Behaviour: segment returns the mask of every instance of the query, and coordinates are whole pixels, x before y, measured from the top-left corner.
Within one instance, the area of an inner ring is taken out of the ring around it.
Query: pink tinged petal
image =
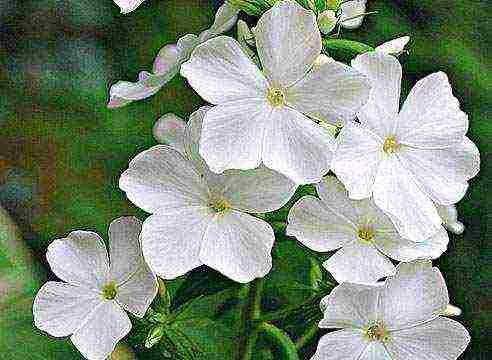
[[[46,282],[38,292],[34,301],[33,307],[34,323],[36,327],[55,337],[63,337],[68,336],[75,332],[85,321],[92,311],[96,307],[103,301],[98,293],[82,287],[59,282]]]
[[[378,320],[378,305],[382,286],[375,285],[349,283],[347,282],[337,286],[330,294],[321,301],[324,309],[324,316],[319,325],[320,328],[353,328],[362,329],[368,325]]]
[[[212,104],[219,104],[236,100],[265,98],[266,90],[268,85],[265,78],[256,65],[252,63],[248,56],[245,54],[240,45],[235,39],[224,36],[221,36],[211,39],[196,47],[189,60],[181,66],[181,75],[187,78],[188,82],[201,97]]]
[[[126,336],[130,331],[132,326],[128,315],[113,301],[106,301],[96,307],[83,326],[72,335],[70,339],[75,346],[81,353],[85,357],[90,360],[105,360],[113,352],[118,342]]]
[[[305,114],[328,122],[335,125],[345,123],[345,121],[355,118],[355,114],[368,100],[371,87],[367,79],[363,74],[347,65],[334,61],[329,61],[315,67],[304,77],[286,91],[286,100],[290,106]]]
[[[109,269],[109,263],[107,251],[104,243],[100,236],[94,232],[84,231],[73,231],[65,238],[53,241],[48,247],[46,256],[52,270],[57,277],[70,284],[96,290],[101,288],[108,279]]]
[[[350,198],[355,199],[362,199],[372,196],[373,186],[379,166],[384,154],[383,149],[383,142],[377,135],[358,124],[353,122],[348,122],[342,129],[337,138],[337,147],[331,167],[333,171],[345,186],[349,193]]]
[[[124,308],[137,316],[142,317],[146,312],[157,292],[157,284],[155,275],[151,272],[144,260],[140,246],[139,236],[142,228],[142,222],[138,219],[134,217],[122,217],[114,220],[109,226],[110,252],[110,269],[111,279],[117,283],[117,295],[115,300]]]
[[[129,13],[133,11],[141,5],[145,0],[114,0],[115,4],[119,6],[121,11],[121,13],[125,14]]]
[[[153,95],[159,91],[162,85],[154,86],[147,86],[139,81],[134,83],[125,81],[120,81],[115,84],[111,86],[110,93],[110,97],[109,101],[107,105],[108,108],[116,108],[124,106],[136,100],[144,99]]]
[[[176,44],[170,44],[162,47],[153,63],[153,71],[156,75],[165,77],[166,82],[175,76],[179,71],[182,63],[188,60],[193,50],[200,42],[198,37],[193,34],[186,34],[178,40]]]
[[[260,166],[265,128],[270,120],[272,110],[264,100],[254,99],[246,100],[236,101],[214,107],[207,112],[203,121],[199,153],[213,172],[220,173],[228,169],[252,169]]]
[[[320,53],[322,48],[321,37],[314,14],[292,1],[279,1],[261,17],[257,24],[255,32],[257,49],[264,72],[271,83],[275,86],[287,87],[303,77],[309,70]]]
[[[405,168],[397,157],[393,155],[388,155],[380,164],[374,185],[374,198],[376,205],[389,215],[401,236],[414,241],[421,241],[435,235],[441,228],[441,219],[438,214],[434,205],[427,195],[423,192],[411,173]]]
[[[233,210],[229,210],[224,213],[217,214],[207,229],[200,254],[201,261],[208,266],[220,272],[224,275],[237,282],[246,283],[254,279],[263,277],[270,271],[272,264],[271,251],[274,241],[274,233],[269,224],[250,215]]]
[[[163,145],[158,145],[137,155],[130,163],[128,169],[120,176],[119,186],[126,194],[129,200],[142,209],[150,213],[167,212],[180,208],[205,206],[207,201],[207,188],[193,164],[171,147]]]
[[[468,128],[468,118],[466,114],[460,110],[460,106],[458,101],[453,95],[450,83],[446,74],[442,72],[438,72],[430,75],[419,81],[412,89],[405,102],[398,118],[397,138],[400,143],[416,147],[427,149],[439,149],[462,143]]]
[[[200,249],[202,245],[206,230],[213,218],[213,216],[208,208],[187,208],[163,214],[152,215],[144,222],[140,238],[141,240],[144,257],[148,265],[157,275],[167,279],[172,279],[185,274],[189,271],[201,265],[202,261],[199,258]]]
[[[174,114],[168,113],[159,118],[155,124],[153,128],[153,133],[154,137],[159,143],[166,144],[172,147],[182,154],[184,154],[184,134],[186,125],[185,121]]]
[[[271,115],[268,129],[265,135],[263,149],[263,162],[266,166],[283,174],[298,184],[318,183],[329,170],[335,146],[335,141],[333,135],[297,111],[286,107],[274,109]]]
[[[372,87],[369,100],[359,113],[358,117],[361,123],[384,140],[388,136],[394,135],[399,107],[402,72],[402,67],[395,57],[375,52],[369,52],[358,56],[352,62],[352,67],[369,77]]]
[[[364,14],[366,11],[366,0],[354,0],[352,1],[347,1],[341,4],[341,8],[342,14],[340,18],[341,24],[343,28],[350,29],[355,29],[361,26],[364,18]]]
[[[453,320],[441,317],[420,325],[402,330],[395,331],[390,333],[391,340],[387,342],[386,346],[392,357],[397,359],[416,360],[426,359],[427,360],[455,360],[464,352],[470,341],[470,336],[467,330],[459,323]]]
[[[234,208],[243,212],[256,213],[263,213],[273,211],[279,209],[287,203],[294,193],[297,187],[295,183],[286,177],[274,171],[263,166],[258,167],[260,168],[245,171],[237,170],[228,170],[223,175],[223,179],[222,188],[220,192],[224,199]]]
[[[340,283],[344,282],[373,283],[384,277],[394,274],[395,268],[389,259],[378,251],[372,244],[365,244],[358,240],[352,243],[344,246],[333,255],[329,259],[323,263],[323,267],[332,274],[336,281]]]
[[[360,360],[362,355],[368,345],[367,341],[364,339],[362,331],[358,330],[340,330],[324,335],[319,341],[315,355],[310,360]]]
[[[440,272],[437,268],[433,267],[430,260],[423,260],[410,263],[399,263],[395,276],[388,278],[381,292],[380,307],[380,317],[387,329],[392,330],[397,330],[418,324],[429,320],[437,316],[449,303],[448,293],[445,282]]]
[[[305,196],[298,201],[292,208],[289,213],[288,220],[288,225],[286,231],[287,235],[296,237],[302,244],[315,251],[322,252],[330,251],[338,248],[354,240],[357,233],[356,225],[339,213],[335,212],[336,204],[332,207],[329,206],[313,196]]]

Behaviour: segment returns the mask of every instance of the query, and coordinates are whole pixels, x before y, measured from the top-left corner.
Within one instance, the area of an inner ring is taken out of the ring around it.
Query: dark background
[[[189,32],[197,33],[211,25],[216,4],[203,0],[147,0],[136,12],[122,16],[111,0],[0,0],[0,203],[13,217],[21,229],[23,241],[0,226],[0,289],[7,289],[0,301],[0,359],[63,359],[80,357],[65,341],[53,341],[31,327],[31,302],[37,288],[50,275],[43,256],[50,241],[75,229],[92,229],[104,235],[112,218],[128,214],[144,215],[129,203],[117,186],[118,177],[134,155],[154,144],[151,131],[156,118],[168,112],[174,112],[186,119],[202,102],[179,76],[153,97],[116,110],[105,109],[110,85],[118,80],[135,80],[140,70],[149,70],[160,47]],[[490,226],[492,210],[491,182],[492,170],[490,163],[492,144],[491,101],[492,78],[491,67],[491,1],[422,0],[418,1],[369,1],[368,10],[378,10],[379,14],[367,17],[360,29],[343,33],[346,37],[376,45],[401,35],[410,34],[409,54],[399,58],[403,64],[405,95],[417,80],[440,69],[447,73],[464,110],[470,117],[469,137],[479,146],[482,160],[481,172],[470,184],[470,189],[458,206],[460,216],[467,229],[461,237],[452,235],[448,250],[436,263],[446,278],[452,303],[464,310],[459,320],[471,331],[472,341],[462,359],[491,359],[490,331],[492,319]]]

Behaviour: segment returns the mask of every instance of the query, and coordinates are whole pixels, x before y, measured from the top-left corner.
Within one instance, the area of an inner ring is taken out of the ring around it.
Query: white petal
[[[359,125],[353,122],[348,122],[342,129],[337,138],[337,147],[331,167],[333,171],[345,186],[349,192],[350,199],[361,199],[370,197],[372,193],[374,181],[378,170],[379,164],[383,157],[382,141],[378,136]]]
[[[109,228],[110,250],[110,270],[111,278],[117,283],[118,287],[116,301],[127,310],[140,317],[144,315],[157,292],[156,279],[154,275],[150,270],[144,260],[140,246],[139,237],[143,223],[135,217],[122,217],[112,221]]]
[[[394,273],[395,267],[387,257],[382,254],[371,244],[365,244],[358,240],[352,243],[344,246],[323,263],[324,268],[330,272],[337,282],[341,283],[344,282],[373,283],[384,277],[388,276]]]
[[[342,14],[340,18],[341,24],[344,28],[350,29],[354,29],[360,27],[363,21],[364,17],[362,14],[364,14],[366,10],[366,0],[354,0],[352,1],[347,1],[341,4],[341,8]],[[354,18],[350,20],[345,20],[350,18]]]
[[[189,120],[184,131],[184,151],[187,158],[192,161],[197,169],[202,173],[210,173],[205,162],[199,153],[199,146],[201,138],[203,119],[208,110],[212,108],[209,106],[202,106],[197,110],[190,115]]]
[[[293,1],[278,1],[271,9],[264,13],[258,22],[255,32],[258,52],[264,72],[270,81],[276,86],[287,87],[303,77],[311,67],[322,49],[321,36],[317,26],[316,19],[313,13],[303,8]]]
[[[467,330],[459,323],[450,319],[440,317],[424,324],[403,330],[391,332],[391,340],[385,345],[394,359],[417,360],[425,359],[428,360],[455,360],[464,352],[470,341],[470,336]]]
[[[371,341],[373,342],[369,342],[363,353],[359,359],[357,360],[393,360],[393,359],[390,355],[382,342],[378,341]]]
[[[333,61],[329,61],[315,67],[303,78],[291,87],[287,89],[286,96],[287,102],[293,107],[303,113],[316,118],[322,119],[332,124],[338,124],[354,118],[356,113],[368,100],[371,86],[364,75],[349,66],[339,62]]]
[[[319,341],[315,355],[310,360],[359,360],[361,355],[364,351],[368,344],[363,337],[362,331],[356,330],[350,330],[340,330],[324,335]]]
[[[163,77],[165,76],[168,81],[178,73],[181,65],[184,61],[188,60],[193,50],[200,42],[198,37],[193,34],[187,34],[178,39],[177,44],[170,44],[162,47],[153,63],[153,70],[155,74]]]
[[[159,143],[166,144],[172,147],[182,154],[184,153],[184,133],[186,125],[185,121],[172,113],[168,113],[159,118],[155,124],[153,128],[153,133],[154,137]]]
[[[110,87],[110,97],[109,101],[107,105],[108,108],[116,108],[124,106],[132,102],[133,101],[143,99],[151,96],[158,92],[164,84],[164,82],[154,86],[146,86],[143,79],[143,81],[138,81],[134,83],[125,81],[120,81]]]
[[[464,229],[464,225],[458,219],[458,215],[457,210],[455,205],[449,205],[445,206],[436,204],[437,211],[443,222],[443,226],[449,231],[455,234],[459,235],[463,233]]]
[[[389,41],[382,44],[376,47],[375,50],[377,52],[396,56],[402,53],[410,40],[410,36],[404,36]]]
[[[412,261],[418,259],[437,259],[442,253],[446,251],[449,240],[447,232],[442,228],[433,236],[431,238],[417,242],[402,238],[394,228],[392,229],[380,229],[383,231],[376,231],[375,242],[376,247],[383,253],[395,260],[406,262]]]
[[[419,81],[412,89],[405,102],[398,118],[397,137],[400,143],[422,148],[435,149],[442,148],[461,143],[468,128],[468,119],[466,114],[460,110],[459,102],[453,95],[450,83],[446,74],[442,72],[438,72],[430,75]]]
[[[73,285],[79,285],[89,289],[99,289],[104,285],[108,278],[109,268],[109,264],[107,252],[104,242],[99,235],[93,232],[85,231],[73,231],[67,237],[53,241],[48,247],[46,256],[52,270],[60,279]]]
[[[333,207],[312,196],[305,196],[294,205],[289,212],[286,234],[295,237],[304,245],[313,250],[320,252],[330,251],[338,248],[354,240],[356,236],[357,232],[355,224],[335,211],[337,205],[333,203]]]
[[[299,184],[317,183],[329,170],[335,146],[333,135],[297,111],[286,107],[273,110],[270,121],[270,126],[265,135],[263,147],[263,161],[266,166],[283,174]]]
[[[200,258],[203,263],[216,270],[233,280],[242,283],[247,283],[256,278],[263,277],[270,271],[272,264],[271,251],[274,241],[274,233],[269,224],[250,215],[231,210],[221,214],[217,214],[207,230],[200,254]]]
[[[207,208],[192,208],[161,214],[152,215],[144,222],[140,238],[141,240],[143,253],[146,261],[150,267],[157,275],[167,279],[174,279],[203,264],[199,258],[200,248],[207,228],[213,217]]]
[[[220,173],[228,169],[251,169],[260,166],[265,128],[269,119],[271,111],[264,100],[247,99],[249,100],[236,101],[214,107],[207,112],[203,121],[199,153],[213,172]]]
[[[115,3],[120,7],[121,13],[125,14],[133,11],[141,5],[145,0],[114,0]]]
[[[401,236],[414,241],[422,241],[436,234],[441,229],[441,220],[432,201],[422,192],[409,171],[404,167],[396,156],[392,155],[386,157],[380,164],[374,185],[374,199],[377,206],[390,215]]]
[[[388,278],[381,292],[380,307],[381,319],[385,325],[390,330],[396,330],[415,325],[433,318],[449,304],[449,298],[445,282],[440,272],[437,268],[433,267],[430,260],[422,260],[409,263],[399,263],[395,276]]]
[[[113,352],[118,342],[130,332],[131,328],[131,323],[126,313],[113,301],[106,301],[98,306],[92,313],[83,326],[75,333],[70,338],[72,342],[82,354],[85,357],[90,360],[104,360]]]
[[[370,80],[372,87],[369,99],[367,103],[358,114],[359,119],[363,125],[378,135],[383,139],[390,135],[394,135],[399,107],[402,72],[402,68],[399,62],[395,57],[376,52],[369,52],[358,56],[352,62],[352,66],[363,74],[367,75]]]
[[[150,213],[168,211],[178,208],[194,206],[202,206],[207,200],[207,188],[192,163],[171,147],[163,145],[158,145],[137,155],[130,163],[128,168],[120,177],[119,186],[126,194],[129,200],[144,210]]]
[[[362,329],[369,324],[374,323],[378,318],[378,306],[380,294],[382,287],[377,285],[358,284],[350,283],[343,283],[333,289],[329,296],[323,299],[325,309],[323,318],[319,324],[319,328],[355,328]]]
[[[285,205],[295,192],[297,185],[286,177],[261,165],[258,169],[244,171],[236,170],[229,170],[223,173],[222,187],[219,192],[230,204],[234,208],[243,212],[258,213],[263,213],[273,211],[278,209]]]
[[[240,45],[235,39],[224,36],[220,36],[211,39],[196,47],[189,60],[181,66],[181,75],[185,77],[198,94],[207,101],[213,104],[218,104],[231,101],[252,98],[266,98],[267,81],[255,64],[254,65],[246,54],[245,54]]]
[[[209,39],[210,37],[222,34],[230,30],[235,24],[237,20],[238,16],[239,9],[233,5],[226,1],[223,5],[220,6],[215,15],[215,19],[213,25],[209,29],[205,31],[206,35],[201,37],[205,40],[204,41]]]
[[[38,292],[34,301],[33,307],[34,323],[36,327],[56,337],[60,337],[69,336],[79,328],[97,305],[103,301],[98,293],[81,287],[59,282],[46,282]]]

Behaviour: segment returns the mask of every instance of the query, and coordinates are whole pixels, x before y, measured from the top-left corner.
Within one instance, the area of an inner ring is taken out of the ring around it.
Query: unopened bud
[[[461,309],[453,305],[449,304],[448,304],[445,309],[441,311],[440,315],[447,316],[457,316],[461,315],[462,312]]]
[[[321,33],[326,34],[325,35],[330,33],[335,27],[337,23],[337,18],[336,13],[332,10],[326,10],[324,11],[318,15],[317,20],[318,26],[321,32]]]

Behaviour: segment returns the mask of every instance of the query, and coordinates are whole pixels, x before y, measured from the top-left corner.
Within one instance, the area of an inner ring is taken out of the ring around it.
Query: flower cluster
[[[152,73],[142,72],[137,83],[120,82],[111,87],[109,107],[118,107],[152,95],[179,72],[208,104],[192,113],[187,123],[173,114],[165,114],[154,126],[154,138],[161,143],[137,155],[120,177],[119,186],[131,202],[150,215],[143,223],[134,218],[119,218],[109,226],[110,260],[101,237],[89,231],[76,231],[50,245],[47,256],[53,272],[66,283],[49,282],[39,291],[34,304],[35,326],[56,337],[70,336],[73,343],[87,359],[105,359],[132,327],[125,310],[140,318],[146,313],[157,291],[156,275],[170,281],[204,264],[241,284],[266,276],[272,268],[271,252],[275,241],[274,229],[262,214],[278,210],[288,204],[299,185],[313,184],[316,194],[303,196],[289,209],[285,233],[316,253],[337,250],[322,265],[340,284],[320,302],[324,315],[318,327],[343,329],[322,336],[313,359],[456,359],[470,342],[468,332],[458,323],[444,317],[452,309],[442,274],[430,262],[445,253],[449,240],[447,231],[463,233],[454,204],[464,197],[470,179],[479,172],[480,158],[478,149],[466,135],[469,121],[453,94],[447,75],[439,71],[417,82],[400,108],[400,92],[403,70],[397,56],[403,53],[410,37],[401,37],[374,48],[357,45],[357,54],[349,65],[335,60],[326,48],[340,37],[340,28],[350,29],[360,26],[366,13],[365,1],[326,1],[320,10],[317,2],[280,0],[264,12],[253,29],[238,21],[238,39],[222,35],[236,24],[241,1],[226,2],[218,11],[213,26],[198,36],[189,34],[159,51]],[[144,1],[114,1],[127,13]],[[353,47],[353,42],[340,40],[339,46]],[[329,34],[338,26],[338,34],[323,38],[323,34]],[[254,0],[241,9],[251,9]]]

